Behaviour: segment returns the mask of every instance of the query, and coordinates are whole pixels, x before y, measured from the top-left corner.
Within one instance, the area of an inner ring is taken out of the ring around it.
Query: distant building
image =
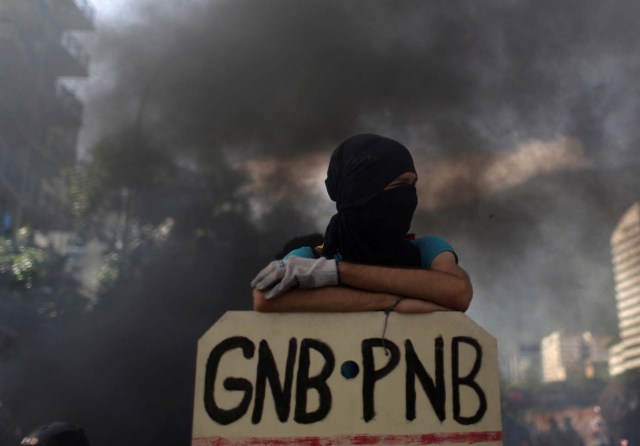
[[[605,374],[608,360],[606,349],[607,338],[594,336],[589,332],[573,335],[566,335],[556,331],[543,338],[540,344],[543,382],[550,382],[565,381],[572,378],[583,377],[591,378]]]
[[[562,336],[560,332],[556,331],[543,338],[541,342],[541,347],[543,378],[543,382],[564,381],[571,374],[575,375],[578,364],[581,360],[580,343],[577,337],[570,337]]]
[[[587,354],[584,365],[584,373],[587,378],[604,377],[609,375],[608,369],[609,355],[608,346],[611,341],[611,337],[593,336],[589,331],[582,334],[586,346]]]
[[[538,342],[520,344],[516,353],[504,358],[502,362],[504,363],[503,373],[505,377],[511,384],[518,385],[523,385],[541,382],[540,353],[540,346]]]
[[[623,216],[612,234],[611,241],[612,256],[616,296],[620,342],[610,348],[609,371],[611,375],[617,375],[631,369],[640,367],[640,203],[635,203]]]
[[[88,0],[0,0],[0,113],[0,230],[6,234],[25,224],[44,230],[65,228],[65,219],[62,202],[63,194],[59,176],[62,169],[74,166],[76,157],[75,150],[77,133],[81,124],[82,104],[62,82],[61,78],[87,77],[89,57],[73,32],[93,30],[94,10]]]

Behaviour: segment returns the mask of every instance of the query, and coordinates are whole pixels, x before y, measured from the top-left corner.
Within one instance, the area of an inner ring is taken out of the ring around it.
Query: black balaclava
[[[401,144],[391,139],[371,134],[363,134],[351,137],[338,146],[332,154],[325,183],[330,197],[336,204],[338,212],[331,219],[325,233],[323,255],[330,259],[338,252],[343,260],[357,263],[396,266],[421,266],[419,250],[403,238],[410,228],[412,217],[417,205],[416,186],[404,185],[384,191],[386,186],[405,172],[416,172],[410,152]]]

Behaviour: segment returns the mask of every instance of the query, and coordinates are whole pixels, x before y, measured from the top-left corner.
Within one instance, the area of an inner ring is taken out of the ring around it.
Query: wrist
[[[347,277],[347,272],[349,267],[349,263],[341,260],[336,260],[336,267],[338,280],[338,284],[343,285],[347,285],[347,281],[345,280]]]
[[[388,307],[383,310],[384,312],[388,314],[389,313],[395,311],[398,306],[404,298],[403,296],[396,296],[394,303]]]
[[[359,298],[360,302],[360,311],[383,311],[388,308],[394,305],[397,299],[397,296],[391,294],[381,293],[373,293],[364,291],[361,297]]]

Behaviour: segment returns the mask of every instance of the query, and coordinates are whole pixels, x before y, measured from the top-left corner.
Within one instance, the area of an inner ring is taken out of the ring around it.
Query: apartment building
[[[82,104],[62,81],[66,78],[80,78],[88,76],[89,56],[76,35],[77,31],[91,31],[94,26],[94,9],[87,0],[0,0],[0,114],[0,229],[6,235],[25,223],[42,230],[65,229],[69,222],[69,215],[65,211],[60,173],[65,168],[74,167],[76,157],[75,147],[82,116]]]
[[[640,203],[635,203],[627,211],[620,220],[611,237],[611,245],[618,319],[619,333],[621,341],[609,349],[609,371],[611,375],[618,375],[628,370],[640,367]]]
[[[606,370],[608,359],[606,348],[607,338],[593,335],[589,332],[584,332],[580,334],[566,334],[556,331],[542,339],[540,346],[543,382],[551,382],[564,381],[574,378],[592,378],[606,374]]]

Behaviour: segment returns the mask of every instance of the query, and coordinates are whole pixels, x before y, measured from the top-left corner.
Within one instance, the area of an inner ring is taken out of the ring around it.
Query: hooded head
[[[365,134],[351,137],[338,146],[332,154],[325,183],[331,199],[335,201],[338,213],[333,216],[327,228],[323,255],[331,257],[338,253],[345,260],[359,263],[402,266],[420,266],[419,254],[416,248],[404,240],[404,235],[408,232],[417,203],[417,197],[414,185],[404,185],[390,189],[385,189],[393,180],[408,172],[416,173],[412,158],[406,147],[394,140],[376,135]]]
[[[347,139],[336,148],[332,154],[325,183],[330,198],[336,202],[338,211],[364,204],[383,190],[391,182],[396,178],[406,172],[416,172],[411,155],[406,147],[394,140],[373,134],[361,134]]]
[[[28,435],[22,439],[20,445],[55,446],[89,446],[89,441],[82,428],[72,424],[64,422],[53,422],[38,427]]]

